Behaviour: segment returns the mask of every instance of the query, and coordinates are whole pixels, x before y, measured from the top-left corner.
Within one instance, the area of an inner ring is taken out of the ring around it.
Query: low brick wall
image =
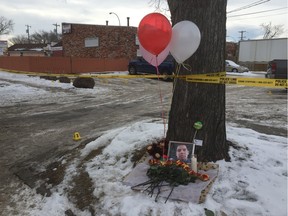
[[[127,71],[127,68],[129,60],[124,58],[110,59],[87,58],[71,57],[40,57],[24,56],[20,57],[8,56],[0,56],[0,68],[11,70],[25,71],[30,72],[35,72],[58,73],[77,73],[96,72],[119,71]]]

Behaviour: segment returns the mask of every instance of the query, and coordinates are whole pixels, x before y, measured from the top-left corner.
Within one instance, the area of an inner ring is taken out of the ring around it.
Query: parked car
[[[267,74],[265,76],[266,78],[279,79],[287,79],[287,59],[275,59],[271,61],[268,64],[267,70]]]
[[[129,62],[128,69],[130,75],[143,74],[157,74],[157,70],[156,67],[147,62],[143,57],[138,57],[138,58]],[[173,75],[174,67],[174,63],[173,58],[172,56],[168,56],[158,67],[159,73],[162,75]],[[167,79],[163,78],[164,80],[168,80],[168,77]]]
[[[247,67],[241,66],[230,60],[226,60],[226,72],[238,72],[240,73],[247,72],[250,70]]]

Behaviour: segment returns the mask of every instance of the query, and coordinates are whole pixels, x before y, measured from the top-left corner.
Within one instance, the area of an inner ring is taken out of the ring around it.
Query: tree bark
[[[177,141],[192,142],[194,134],[196,130],[193,126],[196,121],[201,121],[204,127],[198,131],[196,138],[203,140],[203,147],[197,147],[195,152],[200,161],[214,161],[224,159],[229,160],[229,156],[228,152],[229,148],[226,139],[225,108],[225,85],[187,82],[183,80],[176,80],[174,84],[174,91],[169,118],[169,124],[166,139],[168,141]],[[183,68],[179,73],[180,75],[213,73],[225,71],[225,56],[226,34],[226,10],[227,0],[167,0],[171,14],[172,26],[183,20],[188,20],[194,22],[198,27],[201,33],[201,41],[198,49],[185,63],[191,65],[192,72]]]

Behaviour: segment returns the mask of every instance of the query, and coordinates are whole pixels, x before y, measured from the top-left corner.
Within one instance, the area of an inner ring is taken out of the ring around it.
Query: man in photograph
[[[177,146],[176,150],[176,154],[177,160],[180,160],[186,163],[190,163],[191,161],[189,157],[188,159],[189,151],[186,145],[182,144],[181,144]]]

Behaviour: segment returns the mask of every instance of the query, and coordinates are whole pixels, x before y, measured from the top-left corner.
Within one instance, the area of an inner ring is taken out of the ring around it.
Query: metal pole
[[[58,38],[58,34],[57,27],[60,27],[60,25],[56,23],[57,24],[52,24],[55,26],[55,30],[54,31],[56,34],[57,40]]]
[[[29,28],[30,28],[32,27],[28,25],[24,25],[27,27],[26,32],[28,35],[28,42],[30,45],[30,39]]]
[[[119,25],[120,26],[121,26],[119,17],[116,13],[112,12],[108,13],[111,15],[112,14],[116,15],[118,19]]]

